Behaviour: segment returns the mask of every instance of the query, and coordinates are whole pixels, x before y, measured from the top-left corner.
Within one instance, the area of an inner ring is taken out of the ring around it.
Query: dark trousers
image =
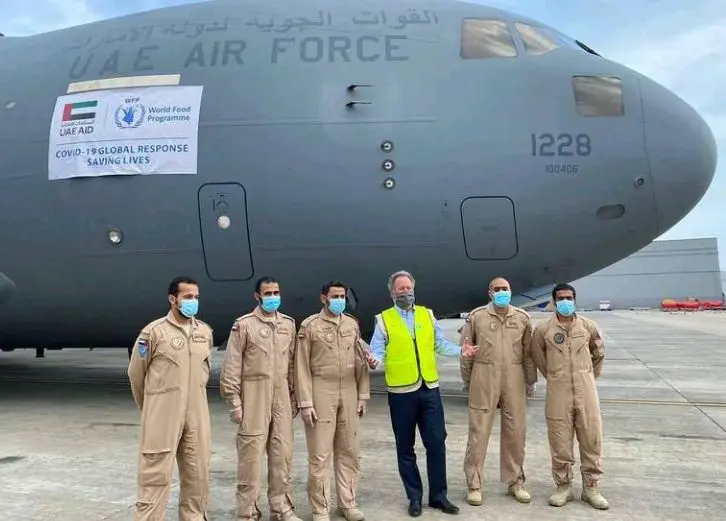
[[[447,436],[443,406],[438,388],[430,389],[424,384],[417,391],[398,394],[388,392],[388,399],[392,427],[395,437],[399,472],[409,501],[422,501],[423,487],[414,449],[416,434],[417,425],[426,451],[429,489],[429,503],[439,502],[447,497],[446,460],[445,440]]]

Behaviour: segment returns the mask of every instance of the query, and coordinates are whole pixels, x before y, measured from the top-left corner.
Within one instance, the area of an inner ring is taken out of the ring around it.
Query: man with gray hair
[[[435,354],[453,357],[473,357],[477,348],[467,343],[462,346],[447,340],[431,309],[415,304],[414,286],[415,281],[412,275],[405,271],[399,271],[389,276],[388,287],[394,305],[376,316],[375,330],[370,343],[371,351],[367,356],[369,365],[374,368],[381,362],[384,366],[391,420],[395,438],[399,471],[409,502],[409,516],[418,517],[422,512],[423,487],[414,449],[417,425],[426,450],[429,487],[429,506],[449,514],[458,514],[459,508],[450,502],[447,497],[446,462],[446,433],[444,412],[438,386],[438,376]]]

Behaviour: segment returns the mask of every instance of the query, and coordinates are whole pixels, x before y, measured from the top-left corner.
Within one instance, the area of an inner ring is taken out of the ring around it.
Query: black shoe
[[[429,507],[441,510],[444,513],[454,515],[459,513],[459,507],[453,504],[446,498],[442,500],[437,502],[433,502],[429,503]]]
[[[409,504],[408,512],[411,517],[417,517],[421,515],[422,513],[422,506],[420,501],[410,501],[410,506]]]

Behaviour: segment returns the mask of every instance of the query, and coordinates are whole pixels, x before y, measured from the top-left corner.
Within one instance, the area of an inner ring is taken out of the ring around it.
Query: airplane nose
[[[705,120],[687,103],[672,92],[651,80],[642,78],[641,86],[647,153],[651,169],[661,235],[675,225],[695,207],[706,193],[713,180],[717,164],[717,147],[714,135]]]

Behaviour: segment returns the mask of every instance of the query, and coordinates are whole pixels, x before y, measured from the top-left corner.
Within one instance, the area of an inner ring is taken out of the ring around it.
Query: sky
[[[726,201],[726,85],[726,0],[488,0],[483,3],[515,12],[555,27],[566,34],[585,43],[605,57],[643,73],[673,91],[699,111],[710,125],[719,146],[719,167],[710,190],[694,210],[659,239],[717,237],[719,242],[721,269],[726,271],[726,208],[720,206]],[[197,0],[34,0],[30,2],[0,2],[0,32],[10,36],[28,35],[166,6],[193,3]]]

